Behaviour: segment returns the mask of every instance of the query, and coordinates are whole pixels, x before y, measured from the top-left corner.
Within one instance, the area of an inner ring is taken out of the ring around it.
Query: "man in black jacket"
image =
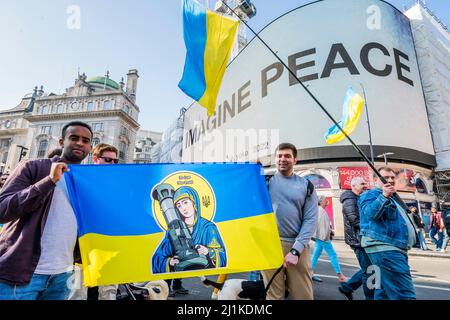
[[[424,235],[425,233],[424,228],[425,226],[422,219],[415,206],[414,206],[409,207],[409,208],[412,214],[413,220],[416,227],[417,227],[417,231],[419,239],[420,246],[422,250],[430,250],[427,246]]]
[[[370,290],[367,286],[367,282],[368,276],[366,272],[367,268],[371,265],[369,258],[361,246],[360,239],[360,218],[358,206],[358,197],[367,189],[367,185],[362,177],[354,177],[351,182],[351,190],[344,191],[340,198],[343,208],[343,214],[345,237],[345,241],[354,251],[358,260],[361,269],[356,273],[346,282],[340,285],[339,290],[348,299],[353,301],[353,292],[363,285],[364,293],[367,300],[374,300],[374,289]]]

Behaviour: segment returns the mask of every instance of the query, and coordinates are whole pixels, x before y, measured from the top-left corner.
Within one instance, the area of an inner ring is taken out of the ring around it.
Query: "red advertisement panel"
[[[369,188],[373,187],[373,182],[371,177],[372,173],[372,171],[367,167],[340,167],[339,170],[340,181],[340,185],[341,189],[350,190],[351,188],[351,182],[353,178],[358,177],[363,177],[365,181],[369,184]]]
[[[326,197],[327,201],[327,205],[325,209],[325,210],[327,213],[332,225],[332,228],[335,229],[334,222],[333,206],[332,197]]]
[[[341,189],[347,190],[351,190],[351,182],[353,178],[358,177],[363,177],[368,184],[368,187],[371,188],[374,186],[372,175],[372,170],[368,167],[340,167],[339,170],[340,181],[340,185]],[[393,169],[396,175],[396,182],[395,186],[398,191],[414,192],[416,191],[415,178],[415,172],[409,169],[395,168],[395,167],[391,169]]]

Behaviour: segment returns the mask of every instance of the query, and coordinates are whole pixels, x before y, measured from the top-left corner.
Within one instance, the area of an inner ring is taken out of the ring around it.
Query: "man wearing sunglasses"
[[[387,182],[385,185],[376,175],[375,179],[376,187],[362,194],[358,203],[360,213],[361,245],[367,253],[377,275],[375,279],[381,283],[375,284],[375,300],[414,300],[416,296],[408,261],[407,251],[415,245],[417,241],[415,229],[405,210],[399,204],[394,201],[392,197],[396,191],[395,186],[396,175],[390,167],[382,167],[378,171]]]
[[[117,164],[118,162],[118,157],[117,159],[118,152],[117,148],[111,145],[103,143],[99,143],[101,144],[98,144],[94,147],[92,152],[93,156],[93,163],[96,164]]]
[[[93,164],[118,164],[118,159],[117,157],[118,153],[118,149],[110,144],[101,143],[96,145],[93,149]],[[116,296],[118,285],[111,285],[107,286],[101,286],[88,289],[88,300],[94,299],[95,301],[98,296],[98,300],[116,300]]]

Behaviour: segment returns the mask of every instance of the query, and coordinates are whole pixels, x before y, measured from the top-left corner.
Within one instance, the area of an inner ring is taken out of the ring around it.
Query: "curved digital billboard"
[[[388,3],[378,0],[324,0],[305,5],[287,13],[266,26],[259,34],[295,73],[337,121],[341,118],[343,100],[348,87],[352,87],[363,96],[364,89],[369,115],[373,142],[376,154],[387,152],[394,153],[389,158],[409,161],[428,166],[436,164],[409,19]],[[228,66],[219,95],[216,112],[212,117],[208,117],[204,108],[194,104],[186,111],[183,138],[183,161],[247,161],[273,154],[278,142],[292,142],[299,148],[299,160],[318,161],[357,158],[357,154],[347,140],[331,145],[326,144],[324,135],[332,123],[313,100],[258,39],[253,39],[247,46]],[[368,153],[369,137],[365,112],[351,138]]]

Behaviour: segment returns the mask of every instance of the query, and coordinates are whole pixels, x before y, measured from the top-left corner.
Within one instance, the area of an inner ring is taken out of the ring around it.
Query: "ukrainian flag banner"
[[[187,52],[183,75],[179,85],[180,89],[207,109],[209,116],[213,115],[215,111],[217,97],[235,38],[239,22],[230,18],[209,10],[194,0],[183,0],[183,21],[184,39]]]
[[[363,110],[364,104],[364,99],[357,93],[356,93],[352,87],[349,87],[347,91],[343,105],[343,115],[341,119],[338,123],[340,127],[344,130],[347,135],[350,135],[355,129],[358,123]],[[325,135],[326,143],[331,144],[336,143],[343,140],[345,136],[339,128],[334,124],[328,131]]]
[[[78,223],[78,233],[86,286],[106,285],[113,284],[242,272],[278,268],[284,261],[275,217],[260,165],[254,164],[132,164],[126,165],[71,165],[65,175],[70,198]]]

